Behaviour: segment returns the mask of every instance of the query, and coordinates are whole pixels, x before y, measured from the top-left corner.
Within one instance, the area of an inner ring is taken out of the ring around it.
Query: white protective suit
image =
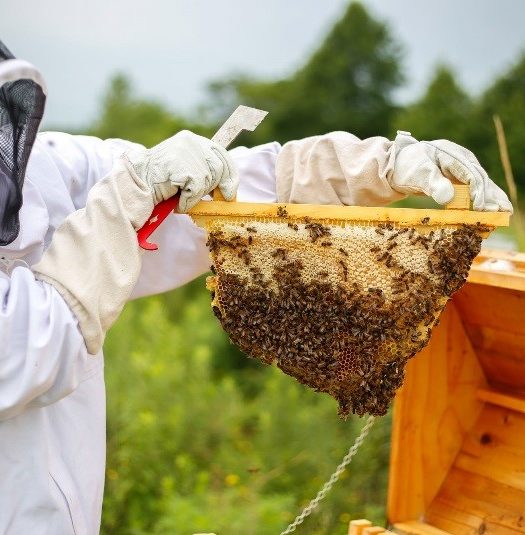
[[[57,228],[67,216],[85,205],[87,195],[92,186],[109,172],[115,160],[123,151],[138,147],[132,143],[55,133],[39,134],[30,159],[23,191],[24,203],[20,214],[21,232],[14,242],[0,251],[10,275],[0,272],[0,503],[0,534],[5,535],[95,535],[99,530],[105,467],[105,395],[102,351],[94,357],[88,354],[75,317],[54,287],[36,280],[29,267],[38,262]],[[140,278],[131,298],[163,292],[182,285],[207,271],[210,263],[204,233],[185,215],[173,215],[168,218],[153,236],[160,250],[144,253]],[[231,151],[241,176],[238,199],[264,202],[275,202],[275,158],[281,146],[277,143],[272,143],[253,149],[238,149]]]
[[[20,214],[20,234],[10,245],[0,248],[5,269],[0,278],[0,535],[39,534],[60,535],[96,535],[99,530],[105,466],[105,399],[102,352],[89,356],[86,347],[91,321],[87,321],[82,335],[76,318],[54,285],[36,279],[30,268],[39,262],[44,251],[48,249],[55,231],[69,215],[84,207],[90,189],[108,174],[121,154],[141,147],[128,142],[46,132],[39,136],[31,154],[23,189],[24,202]],[[288,202],[366,204],[385,204],[412,191],[421,191],[446,200],[448,182],[437,170],[437,164],[445,174],[454,164],[460,170],[456,173],[477,193],[480,207],[490,209],[513,209],[504,194],[478,170],[472,156],[456,146],[433,144],[420,145],[412,137],[400,145],[382,138],[360,140],[351,134],[339,132],[286,144],[282,150],[277,142],[250,149],[241,148],[230,151],[240,175],[238,200],[256,202]],[[163,292],[184,284],[208,270],[209,262],[205,233],[185,215],[172,215],[164,222],[152,238],[159,246],[159,251],[144,253],[139,279],[130,298]],[[51,262],[51,280],[57,284],[69,278],[65,261],[58,267]],[[420,151],[407,158],[408,171],[396,172],[396,162],[404,163],[402,152],[407,146]],[[83,252],[94,240],[90,233],[82,236]],[[83,286],[69,280],[65,288]],[[103,340],[104,326],[98,339]]]

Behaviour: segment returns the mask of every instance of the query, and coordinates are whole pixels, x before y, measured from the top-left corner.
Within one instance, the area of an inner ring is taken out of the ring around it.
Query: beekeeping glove
[[[413,194],[423,193],[431,197],[439,204],[445,204],[451,201],[454,195],[454,190],[450,180],[455,179],[462,183],[469,185],[471,198],[474,210],[495,211],[514,211],[507,196],[489,177],[473,153],[467,149],[453,142],[446,140],[423,141],[419,142],[408,133],[399,132],[395,141],[396,157],[391,182],[393,188],[402,193]]]
[[[328,134],[285,143],[276,162],[277,194],[279,202],[381,206],[402,198],[409,194],[425,193],[441,204],[449,202],[454,194],[450,177],[470,185],[474,208],[478,210],[499,210],[512,211],[512,207],[505,193],[491,181],[473,154],[465,148],[446,140],[419,142],[407,133],[399,133],[394,142],[381,137],[375,137],[362,140],[346,132],[333,132]]]
[[[129,157],[124,155],[117,159],[111,172],[90,190],[85,207],[69,215],[54,233],[52,240],[39,263],[32,267],[36,277],[55,286],[76,316],[89,353],[96,354],[102,346],[106,332],[118,317],[139,277],[143,250],[138,247],[136,231],[147,221],[156,202],[175,194],[180,186],[185,194],[184,210],[195,201],[196,196],[204,195],[222,180],[226,185],[222,192],[231,196],[235,189],[236,175],[228,183],[227,176],[233,166],[229,157],[224,151],[216,149],[214,144],[188,132],[183,132],[163,143],[161,149],[141,150]]]
[[[234,165],[226,149],[204,137],[194,134],[188,131],[182,131],[151,149],[135,151],[127,155],[138,177],[148,184],[154,193],[155,204],[167,199],[181,190],[178,210],[185,213],[201,200],[209,192],[218,187],[226,200],[232,200],[235,196],[238,185],[238,175]]]

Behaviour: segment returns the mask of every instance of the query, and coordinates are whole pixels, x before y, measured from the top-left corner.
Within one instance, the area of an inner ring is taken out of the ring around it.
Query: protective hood
[[[0,246],[7,245],[15,240],[20,231],[19,214],[22,203],[22,190],[27,164],[44,111],[46,96],[46,88],[44,80],[38,70],[28,62],[15,58],[0,40]]]

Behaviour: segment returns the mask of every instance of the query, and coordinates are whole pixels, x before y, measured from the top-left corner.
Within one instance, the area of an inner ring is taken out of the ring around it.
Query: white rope
[[[296,527],[300,525],[316,508],[333,486],[347,466],[351,463],[352,459],[359,449],[367,435],[375,420],[375,416],[369,416],[359,435],[343,459],[329,479],[323,486],[316,495],[295,519],[280,535],[286,535],[295,531]]]

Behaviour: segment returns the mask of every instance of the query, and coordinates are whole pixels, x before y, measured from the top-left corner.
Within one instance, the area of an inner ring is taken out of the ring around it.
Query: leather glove
[[[232,200],[235,196],[239,180],[234,164],[226,149],[208,139],[188,131],[182,131],[150,149],[134,151],[127,154],[129,160],[138,177],[148,185],[152,191],[155,204],[171,197],[181,190],[178,210],[185,213],[196,204],[207,194],[218,187],[226,200]]]
[[[402,193],[409,194],[423,193],[431,197],[439,204],[445,204],[451,201],[454,195],[454,190],[450,179],[455,179],[462,183],[470,186],[470,193],[474,209],[486,211],[507,211],[512,212],[513,208],[507,196],[489,177],[473,153],[467,149],[457,144],[447,140],[423,141],[419,142],[408,133],[399,131],[395,141],[396,156],[394,168],[390,182],[393,189]]]

